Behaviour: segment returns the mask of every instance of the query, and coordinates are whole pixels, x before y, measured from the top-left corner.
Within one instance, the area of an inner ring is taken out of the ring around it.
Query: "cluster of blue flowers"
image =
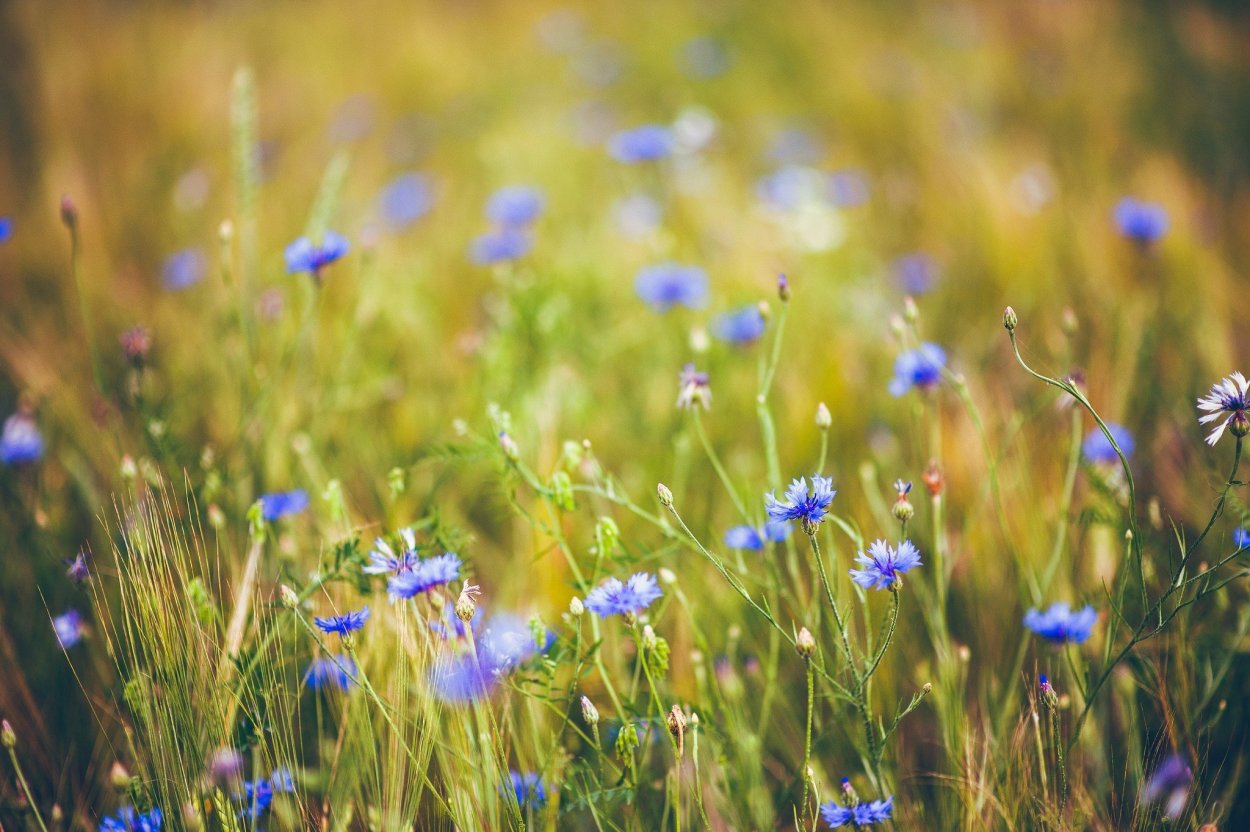
[[[654,575],[639,571],[623,582],[616,578],[609,578],[588,593],[584,602],[585,608],[600,617],[607,617],[615,615],[634,615],[646,609],[663,594]]]
[[[115,816],[104,818],[99,827],[99,832],[161,832],[163,825],[163,815],[160,809],[155,807],[145,813],[139,813],[132,807],[127,806],[119,809]]]
[[[699,309],[706,305],[708,293],[708,278],[706,272],[699,267],[671,262],[664,262],[640,269],[635,278],[635,290],[640,298],[658,312],[666,312],[677,306],[683,306],[692,309]]]
[[[264,494],[260,499],[262,518],[268,522],[273,522],[283,517],[303,513],[309,507],[309,497],[306,491],[299,489],[289,491]]]
[[[271,808],[275,795],[283,793],[295,793],[295,786],[293,776],[289,770],[281,768],[274,771],[270,778],[260,778],[244,783],[242,792],[234,794],[233,799],[241,805],[238,814],[239,819],[259,820]]]
[[[481,628],[481,633],[476,638],[476,655],[471,651],[451,652],[433,668],[430,678],[434,691],[442,700],[454,704],[462,704],[478,700],[489,694],[500,680],[538,653],[547,651],[554,642],[554,635],[548,631],[541,634],[541,644],[533,628],[516,616],[500,615]]]
[[[1092,629],[1097,619],[1097,613],[1091,605],[1074,612],[1067,602],[1056,602],[1043,612],[1033,608],[1029,609],[1023,619],[1024,625],[1031,631],[1054,643],[1083,643],[1090,637]]]
[[[519,259],[530,251],[533,242],[530,230],[533,223],[541,216],[545,203],[542,193],[537,189],[530,186],[515,185],[499,189],[487,200],[486,211],[487,218],[493,223],[493,228],[475,238],[470,247],[470,259],[478,265],[494,265]]]

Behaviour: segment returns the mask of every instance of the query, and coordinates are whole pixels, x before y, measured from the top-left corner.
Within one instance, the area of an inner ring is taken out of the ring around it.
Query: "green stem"
[[[48,829],[38,809],[33,795],[20,764],[14,747],[10,747],[8,751],[10,760],[15,771],[18,783],[29,807],[34,816],[39,827],[42,832],[48,832]]]
[[[800,807],[800,820],[809,814],[808,801],[810,783],[808,773],[810,764],[814,709],[814,674],[809,660],[805,660],[807,705],[803,764],[800,774],[803,780],[803,795]]]
[[[714,470],[739,513],[747,523],[751,523],[751,519],[742,500],[713,447],[703,426],[700,408],[696,407],[691,408],[692,417],[696,432]]]

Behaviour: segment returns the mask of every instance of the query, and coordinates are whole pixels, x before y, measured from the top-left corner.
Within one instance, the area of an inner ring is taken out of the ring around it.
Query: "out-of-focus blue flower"
[[[837,492],[833,489],[831,478],[813,474],[810,491],[805,478],[794,479],[784,494],[785,500],[779,502],[771,492],[766,497],[766,510],[769,517],[775,522],[801,521],[806,525],[815,526],[823,520],[828,508]]]
[[[1250,418],[1247,414],[1247,410],[1250,405],[1250,382],[1239,372],[1234,372],[1213,386],[1209,393],[1197,401],[1197,408],[1206,414],[1199,418],[1200,424],[1208,424],[1224,417],[1224,420],[1212,430],[1205,440],[1209,445],[1214,446],[1228,427],[1235,436],[1245,436],[1250,429]]]
[[[1082,445],[1082,454],[1087,461],[1095,463],[1108,464],[1118,464],[1119,458],[1111,443],[1099,428],[1094,428],[1084,439]],[[1131,433],[1123,426],[1113,423],[1107,423],[1107,428],[1126,458],[1131,457],[1135,447],[1135,442]]]
[[[489,198],[486,205],[486,216],[493,222],[502,226],[522,227],[530,225],[542,214],[545,202],[542,192],[535,187],[524,185],[515,185],[501,188],[493,193]]]
[[[540,652],[545,652],[554,641],[554,634],[544,631],[541,635],[542,644],[537,641],[535,631],[528,622],[515,615],[504,614],[495,616],[483,627],[478,643],[479,660],[494,673],[508,672]]]
[[[790,527],[788,523],[769,520],[761,530],[747,524],[730,528],[725,535],[725,543],[728,548],[758,551],[763,549],[766,541],[771,542],[783,542],[790,533]]]
[[[301,489],[296,489],[290,491],[265,494],[260,498],[262,519],[272,522],[282,517],[301,513],[309,507],[309,498],[307,492]]]
[[[163,815],[159,808],[152,808],[148,813],[137,813],[132,807],[126,806],[120,808],[115,816],[103,818],[98,832],[161,832],[163,825]]]
[[[330,264],[340,259],[348,253],[350,245],[346,238],[333,231],[325,231],[319,244],[314,243],[308,238],[302,236],[287,246],[284,254],[287,274],[307,273],[318,279],[323,269]]]
[[[80,550],[72,561],[67,562],[66,574],[74,583],[79,584],[85,583],[91,576],[88,560],[88,556],[86,552]]]
[[[1232,534],[1232,539],[1235,546],[1239,549],[1250,547],[1250,529],[1243,527],[1237,527]]]
[[[900,256],[893,261],[892,270],[896,281],[903,291],[910,295],[920,295],[929,292],[933,287],[938,275],[938,268],[932,257],[922,252],[917,252]]]
[[[385,187],[379,197],[379,205],[382,215],[391,227],[397,229],[405,228],[425,216],[433,207],[433,191],[428,177],[415,173],[408,173],[398,177]]]
[[[410,570],[398,574],[388,580],[388,591],[395,598],[407,599],[459,579],[462,561],[455,553],[445,553],[434,557],[418,561]]]
[[[71,609],[58,616],[54,617],[52,622],[55,634],[61,647],[67,651],[82,640],[85,632],[82,616],[78,611]]]
[[[870,186],[868,178],[862,171],[855,169],[844,169],[830,174],[828,183],[830,197],[833,203],[839,207],[846,208],[857,207],[867,202],[870,197]]]
[[[896,397],[903,395],[912,388],[923,390],[933,389],[941,379],[941,372],[946,362],[946,354],[942,348],[934,344],[925,342],[921,344],[918,348],[904,351],[897,357],[894,367],[894,376],[889,385],[889,392]]]
[[[533,772],[522,774],[514,770],[510,772],[511,789],[519,806],[524,810],[528,809],[536,811],[545,805],[547,797],[545,787],[540,775]]]
[[[636,193],[615,202],[614,209],[617,227],[624,236],[635,239],[648,235],[659,227],[663,217],[663,209],[659,202],[644,193]]]
[[[827,802],[821,806],[822,817],[831,828],[837,828],[848,825],[860,828],[884,822],[892,818],[893,806],[893,795],[884,800],[857,803],[852,806],[844,806],[834,801]]]
[[[1139,802],[1143,805],[1149,805],[1163,801],[1165,816],[1172,820],[1178,819],[1183,812],[1188,799],[1193,777],[1192,770],[1183,757],[1174,753],[1164,759],[1150,774],[1143,785],[1139,794]]]
[[[712,322],[712,332],[719,339],[733,344],[744,345],[752,343],[762,336],[766,327],[766,322],[758,307],[753,305],[720,315]]]
[[[483,233],[475,238],[470,247],[470,258],[476,265],[493,265],[518,259],[527,254],[532,249],[532,238],[526,231],[513,227],[503,227]]]
[[[806,205],[825,202],[828,196],[828,183],[824,173],[809,167],[791,164],[782,167],[770,174],[759,179],[756,184],[756,195],[764,205],[777,211],[785,212],[794,211]]]
[[[336,633],[342,636],[346,636],[352,632],[362,629],[370,615],[370,608],[366,605],[359,611],[350,611],[340,615],[328,617],[314,617],[314,624],[325,633]]]
[[[1090,637],[1093,626],[1097,619],[1097,613],[1093,607],[1088,605],[1075,613],[1067,602],[1056,602],[1043,612],[1031,607],[1026,613],[1023,620],[1025,627],[1036,634],[1054,643],[1062,643],[1069,642],[1079,644],[1084,643]]]
[[[495,682],[495,678],[486,671],[471,654],[457,654],[449,657],[435,664],[431,671],[431,681],[433,689],[438,697],[444,701],[455,704],[463,704],[475,701],[487,695]]]
[[[412,571],[419,562],[416,549],[415,531],[411,528],[404,528],[398,533],[405,547],[398,553],[381,536],[375,539],[374,547],[369,554],[370,563],[362,568],[363,573],[372,575],[393,573],[400,574]]]
[[[167,289],[176,291],[188,288],[201,280],[206,270],[206,259],[203,253],[196,249],[185,249],[170,255],[164,260],[161,271],[163,284]]]
[[[444,604],[442,615],[442,620],[433,620],[429,622],[431,630],[445,640],[455,638],[462,638],[466,636],[470,629],[476,638],[480,633],[484,615],[484,609],[480,606],[476,606],[472,618],[468,624],[461,620],[455,612],[454,604]]]
[[[35,462],[42,458],[44,450],[43,438],[31,416],[23,412],[17,412],[6,419],[0,432],[0,461],[8,465],[16,465]]]
[[[867,589],[889,589],[893,587],[901,575],[918,566],[923,565],[917,548],[909,541],[905,540],[899,543],[897,547],[892,547],[883,540],[877,540],[870,544],[867,554],[861,551],[855,560],[865,568],[849,570],[854,582]]]
[[[698,371],[693,363],[687,363],[679,375],[680,384],[676,407],[682,410],[689,410],[701,405],[706,410],[710,408],[712,393],[710,389],[710,378],[707,372]]]
[[[244,792],[233,794],[233,799],[241,805],[238,815],[240,819],[248,818],[255,821],[263,816],[271,807],[275,795],[281,793],[293,793],[295,789],[294,779],[290,771],[284,768],[276,769],[270,778],[260,778],[244,783]]]
[[[609,153],[618,161],[625,163],[635,163],[658,160],[669,156],[673,149],[673,137],[669,128],[655,123],[616,133],[609,141]]]
[[[609,578],[588,593],[584,602],[585,608],[601,617],[616,615],[633,615],[645,609],[662,596],[662,592],[658,585],[655,576],[644,572],[637,572],[624,583],[616,578]]]
[[[683,43],[681,50],[681,63],[686,74],[690,77],[698,79],[710,79],[722,74],[730,67],[730,55],[721,41],[709,36],[696,36]]]
[[[698,267],[668,262],[642,268],[635,277],[635,290],[639,297],[659,312],[665,312],[679,305],[694,309],[700,308],[706,303],[708,290],[708,278],[706,272]]]
[[[355,663],[350,657],[343,655],[331,657],[319,657],[310,662],[304,680],[312,689],[317,690],[327,687],[337,688],[346,691],[353,683],[351,679],[357,675],[357,667]]]
[[[12,237],[13,220],[9,217],[0,217],[0,243],[6,242]]]
[[[1164,207],[1156,203],[1141,201],[1131,197],[1124,197],[1116,205],[1114,211],[1114,220],[1121,234],[1140,246],[1146,246],[1160,238],[1169,229],[1169,217]]]

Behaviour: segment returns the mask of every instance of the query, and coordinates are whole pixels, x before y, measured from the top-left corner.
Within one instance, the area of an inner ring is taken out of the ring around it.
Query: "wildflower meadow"
[[[543,2],[14,2],[0,4],[0,809],[0,831],[323,830],[1048,830],[1250,830],[1250,515],[1243,445],[1250,430],[1250,34],[1250,15],[1239,3],[873,2],[554,4]]]

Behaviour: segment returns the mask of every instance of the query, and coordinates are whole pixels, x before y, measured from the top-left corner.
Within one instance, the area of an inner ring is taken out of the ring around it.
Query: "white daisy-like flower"
[[[404,528],[398,533],[404,545],[403,550],[397,553],[392,546],[380,537],[375,540],[374,548],[370,553],[370,564],[363,567],[362,571],[367,574],[402,574],[412,571],[418,561],[415,534],[412,528]]]
[[[1206,439],[1207,444],[1214,446],[1222,436],[1227,427],[1234,436],[1242,437],[1250,433],[1250,418],[1247,414],[1247,409],[1250,404],[1250,382],[1239,372],[1234,372],[1220,382],[1215,384],[1207,395],[1197,400],[1197,408],[1207,414],[1199,418],[1200,424],[1207,424],[1223,419],[1211,432]]]

